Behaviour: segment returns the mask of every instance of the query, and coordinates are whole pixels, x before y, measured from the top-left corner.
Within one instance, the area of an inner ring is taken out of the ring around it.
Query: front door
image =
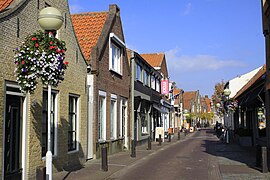
[[[21,152],[21,121],[22,97],[13,95],[7,95],[6,98],[6,105],[5,132],[5,140],[4,151],[5,149],[4,156],[4,176],[6,180],[21,180],[22,174]]]

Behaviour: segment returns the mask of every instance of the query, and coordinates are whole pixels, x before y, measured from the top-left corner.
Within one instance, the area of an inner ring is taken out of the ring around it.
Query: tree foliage
[[[222,97],[222,95],[224,88],[225,83],[223,80],[220,82],[215,84],[214,91],[214,95],[212,96],[212,100],[215,105],[216,103],[221,101]]]

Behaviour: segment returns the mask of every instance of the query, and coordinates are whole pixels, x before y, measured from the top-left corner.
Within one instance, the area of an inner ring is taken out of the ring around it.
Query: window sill
[[[123,75],[120,73],[111,68],[109,69],[112,73],[117,74],[117,75],[122,77]]]
[[[68,151],[67,155],[68,154],[73,154],[79,152],[79,150],[75,149],[77,150],[72,150]]]

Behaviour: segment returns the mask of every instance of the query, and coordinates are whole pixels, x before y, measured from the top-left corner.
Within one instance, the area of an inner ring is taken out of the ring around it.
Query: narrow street
[[[184,141],[180,143],[175,144],[158,152],[151,156],[142,160],[138,163],[114,174],[108,179],[170,179],[217,179],[213,165],[214,165],[213,159],[210,151],[213,144],[217,139],[213,134],[206,130],[201,130],[203,131],[198,131],[193,134]]]

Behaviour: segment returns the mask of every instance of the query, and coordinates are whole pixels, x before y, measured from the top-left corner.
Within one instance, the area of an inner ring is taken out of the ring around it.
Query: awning
[[[158,105],[154,104],[153,103],[153,108],[157,110],[161,113],[167,113],[165,110],[161,109]]]

